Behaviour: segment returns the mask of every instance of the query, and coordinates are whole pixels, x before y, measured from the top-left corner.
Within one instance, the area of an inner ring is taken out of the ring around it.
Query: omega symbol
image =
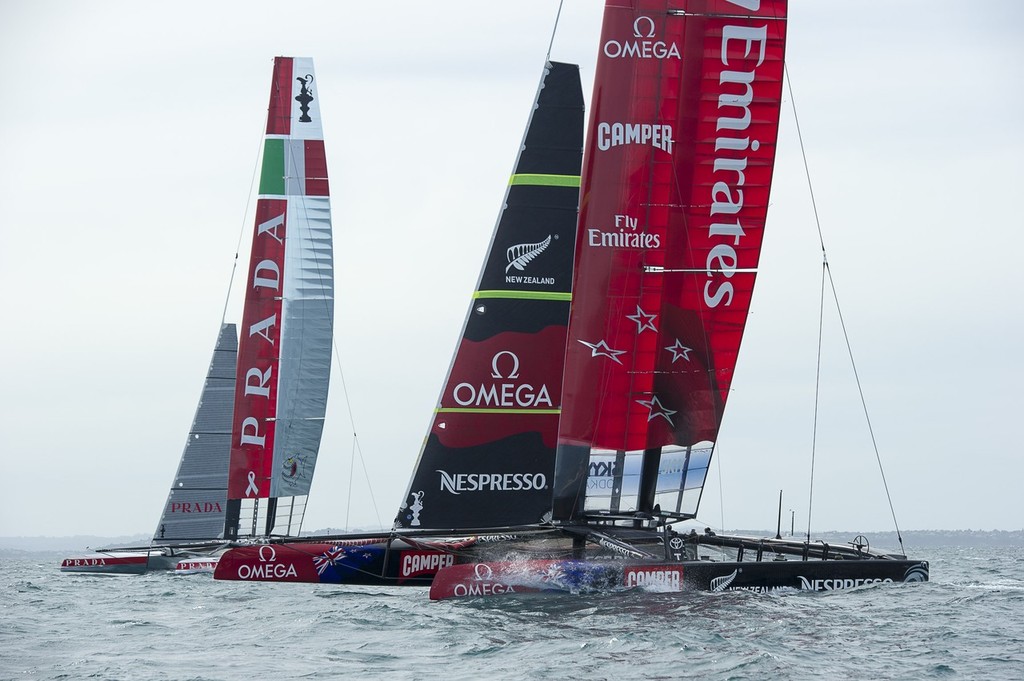
[[[652,38],[655,34],[655,23],[650,17],[644,16],[639,16],[634,22],[633,26],[634,36],[638,38]],[[644,35],[641,29],[641,22],[646,22],[649,29],[646,35]]]
[[[503,378],[514,379],[519,377],[519,359],[516,354],[510,351],[500,351],[492,357],[492,378]],[[499,358],[505,355],[511,356],[511,370],[507,376],[503,376],[499,368]]]

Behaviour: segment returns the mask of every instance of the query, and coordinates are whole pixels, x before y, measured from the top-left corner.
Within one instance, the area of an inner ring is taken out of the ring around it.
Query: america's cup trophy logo
[[[313,79],[312,74],[308,74],[304,77],[295,78],[300,84],[301,89],[299,94],[294,98],[300,105],[301,115],[299,119],[300,122],[312,122],[308,114],[309,110],[309,104],[314,99],[308,86],[312,83]]]
[[[403,520],[413,527],[420,526],[420,513],[424,508],[422,501],[425,494],[422,490],[417,492],[411,492],[402,505],[399,512],[399,518],[395,522],[400,526]],[[407,500],[412,499],[411,503]]]
[[[411,526],[420,526],[419,514],[424,508],[422,501],[424,494],[425,493],[422,491],[412,493],[413,502],[410,506],[411,516]]]

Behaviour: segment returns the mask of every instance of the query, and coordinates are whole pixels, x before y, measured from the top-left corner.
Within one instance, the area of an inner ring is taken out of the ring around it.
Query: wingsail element
[[[318,94],[311,58],[277,57],[274,68],[240,341],[229,475],[226,537],[299,534],[318,453],[327,401],[332,346],[334,278],[329,190]]]
[[[783,0],[748,2],[721,0],[633,0],[606,4],[585,158],[581,205],[554,494],[554,519],[575,520],[589,513],[613,515],[657,511],[670,517],[693,518],[722,420],[754,284],[763,235],[776,145],[783,70],[786,4]]]
[[[396,528],[422,529],[487,528],[538,524],[550,508],[556,435],[561,403],[561,383],[570,293],[583,132],[583,98],[577,65],[550,62],[546,65],[526,132],[453,360],[403,505],[396,520]]]

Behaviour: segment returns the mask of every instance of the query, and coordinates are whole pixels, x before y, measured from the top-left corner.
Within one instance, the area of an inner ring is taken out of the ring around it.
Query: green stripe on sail
[[[437,408],[434,413],[458,413],[481,414],[523,414],[556,415],[560,414],[560,409],[510,409],[488,408]]]
[[[472,298],[477,299],[483,298],[488,299],[509,299],[542,300],[571,301],[571,292],[522,291],[502,290],[481,290],[474,293]]]
[[[510,179],[509,185],[559,186],[562,187],[580,187],[580,175],[574,175],[529,174],[513,174]]]
[[[259,194],[264,195],[278,195],[283,196],[285,192],[285,174],[284,139],[265,139],[264,146],[263,160],[260,179]]]

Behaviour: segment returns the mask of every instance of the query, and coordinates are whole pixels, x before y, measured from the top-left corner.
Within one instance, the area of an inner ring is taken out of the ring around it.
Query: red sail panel
[[[289,57],[276,57],[274,63],[272,87],[268,111],[266,135],[291,135],[292,104],[292,83],[293,59]]]
[[[308,139],[303,142],[304,148],[305,179],[304,196],[329,196],[329,186],[326,159],[325,145],[323,139]]]
[[[282,300],[281,287],[284,279],[286,218],[287,201],[280,199],[259,199],[256,211],[256,230],[252,245],[238,355],[238,380],[236,386],[231,455],[229,469],[228,499],[264,498],[269,497],[273,458],[281,341]]]
[[[516,161],[453,361],[396,521],[398,527],[450,531],[454,528],[502,528],[539,523],[550,512],[561,395],[561,388],[574,254],[584,122],[583,94],[577,65],[547,62]]]
[[[554,449],[561,386],[562,370],[561,353],[552,353],[551,348],[562,348],[566,329],[562,326],[552,325],[533,333],[508,332],[476,341],[465,338],[461,341],[439,404],[441,412],[430,430],[444,446],[451,448],[475,447],[523,433],[538,432],[545,446]]]
[[[735,366],[758,263],[775,152],[782,85],[786,0],[610,0],[606,6],[585,160],[560,435],[560,443],[630,451],[672,444],[689,445],[716,438]]]

